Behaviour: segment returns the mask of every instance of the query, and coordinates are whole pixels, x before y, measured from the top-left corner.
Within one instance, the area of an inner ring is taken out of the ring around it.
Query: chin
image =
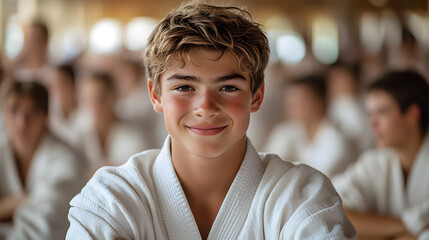
[[[199,144],[195,144],[195,145],[191,147],[190,152],[193,152],[194,155],[199,157],[202,158],[214,158],[218,157],[224,153],[228,150],[227,146],[222,146],[218,144],[209,144],[201,143]]]
[[[390,147],[391,145],[392,144],[388,144],[390,143],[384,140],[377,140],[376,142],[376,146],[380,148]]]

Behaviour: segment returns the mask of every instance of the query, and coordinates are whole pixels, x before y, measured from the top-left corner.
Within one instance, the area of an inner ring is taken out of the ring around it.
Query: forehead
[[[309,86],[305,84],[291,84],[293,85],[289,85],[286,89],[286,95],[304,95],[309,97],[316,96],[316,94],[313,89]]]
[[[368,110],[369,109],[383,107],[399,107],[398,103],[394,100],[394,99],[388,92],[381,90],[373,90],[368,93],[366,97],[365,104]]]
[[[161,75],[161,79],[166,78],[173,74],[189,74],[201,78],[214,78],[236,73],[242,75],[248,80],[250,76],[249,72],[245,71],[235,55],[229,51],[220,51],[202,48],[192,48],[190,51],[175,58],[169,62],[166,72]]]

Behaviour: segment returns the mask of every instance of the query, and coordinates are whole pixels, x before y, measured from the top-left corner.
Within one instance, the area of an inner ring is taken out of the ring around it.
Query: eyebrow
[[[200,78],[194,76],[178,74],[174,74],[166,79],[167,80],[183,80],[195,82],[199,82],[200,80]],[[229,80],[238,79],[246,81],[246,79],[243,75],[234,73],[235,74],[232,74],[220,77],[214,80],[215,83],[224,82]]]
[[[229,80],[238,79],[246,81],[246,79],[243,75],[239,74],[234,73],[236,74],[232,74],[224,76],[223,76],[215,80],[216,83],[221,82],[227,81]]]
[[[175,74],[171,76],[166,79],[167,80],[185,80],[189,81],[198,82],[199,80],[200,79],[194,76],[187,75]]]

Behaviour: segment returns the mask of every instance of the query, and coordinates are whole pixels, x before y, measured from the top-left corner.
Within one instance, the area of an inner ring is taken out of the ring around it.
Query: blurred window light
[[[387,45],[391,48],[397,48],[401,42],[402,34],[401,22],[399,18],[396,16],[394,12],[387,10],[386,10],[382,12],[381,19],[381,25],[384,30],[382,32],[386,33],[385,34],[384,38]]]
[[[373,54],[377,54],[381,50],[383,43],[385,34],[384,33],[385,28],[382,27],[379,19],[374,13],[370,12],[364,12],[361,18],[360,31],[360,39],[362,44],[367,51]]]
[[[143,49],[147,43],[148,38],[158,23],[155,19],[150,18],[146,17],[139,17],[131,20],[127,25],[125,30],[124,43],[125,46],[128,50],[135,51]]]
[[[315,58],[321,62],[325,64],[330,64],[336,62],[338,58],[339,54],[338,28],[338,27],[334,20],[330,18],[326,17],[317,17],[314,21],[312,27],[312,48]]]
[[[293,24],[287,16],[282,14],[274,14],[271,16],[265,21],[263,25],[266,31],[269,45],[272,50],[270,53],[270,60],[272,61],[276,61],[281,60],[278,53],[276,52],[278,51],[276,46],[277,42],[277,40],[280,36],[287,35],[288,32],[293,31],[294,31]],[[282,60],[285,64],[286,60]]]
[[[18,22],[17,17],[18,16],[14,15],[9,18],[9,19],[7,23],[5,41],[5,48],[6,54],[9,59],[13,59],[18,56],[21,51],[22,51],[24,44],[24,34],[23,30],[21,26]]]
[[[122,28],[119,22],[113,19],[102,19],[93,26],[90,32],[89,46],[91,52],[99,54],[107,54],[114,53],[121,49],[122,45]]]
[[[408,27],[413,35],[415,36],[418,41],[426,47],[429,47],[429,15],[423,16],[416,13],[409,13],[407,19],[407,23]]]
[[[289,31],[284,34],[280,36],[276,39],[276,43],[275,47],[277,55],[280,60],[286,64],[292,65],[297,63],[301,61],[304,57],[306,52],[306,48],[303,40],[301,36],[294,32]]]

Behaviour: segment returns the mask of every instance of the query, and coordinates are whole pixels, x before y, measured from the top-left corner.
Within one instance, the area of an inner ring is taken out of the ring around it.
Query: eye
[[[238,91],[239,89],[235,87],[230,85],[225,85],[227,86],[223,86],[220,90],[222,91],[231,92]]]
[[[182,86],[177,87],[173,90],[176,90],[182,92],[192,91],[193,89],[192,87],[187,85],[184,85]]]

